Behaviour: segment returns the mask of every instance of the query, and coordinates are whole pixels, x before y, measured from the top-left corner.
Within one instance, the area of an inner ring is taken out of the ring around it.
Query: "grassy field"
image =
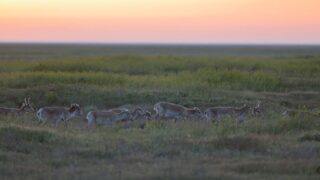
[[[71,127],[65,128],[62,124],[57,129],[50,124],[39,125],[32,113],[22,117],[0,116],[0,179],[7,179],[272,179],[320,179],[320,56],[314,53],[294,56],[262,55],[249,56],[229,57],[225,55],[213,56],[185,55],[159,55],[147,53],[143,54],[85,56],[80,53],[79,57],[72,56],[60,57],[49,55],[43,59],[31,58],[27,55],[36,52],[49,53],[40,49],[26,52],[10,50],[7,56],[4,51],[0,51],[0,106],[11,107],[18,107],[25,96],[30,96],[35,107],[63,105],[68,107],[70,103],[79,103],[85,112],[94,109],[102,109],[121,106],[131,107],[140,106],[152,111],[153,104],[159,101],[168,101],[188,106],[197,106],[203,109],[212,106],[240,106],[245,103],[254,106],[258,100],[262,101],[263,114],[257,117],[252,117],[240,125],[231,119],[226,119],[219,125],[198,121],[185,121],[181,122],[161,121],[142,122],[142,120],[105,127],[87,128],[83,119],[74,119],[71,123]],[[285,118],[280,115],[286,109],[307,112],[315,116],[300,116]],[[13,59],[12,52],[22,52],[17,59]]]

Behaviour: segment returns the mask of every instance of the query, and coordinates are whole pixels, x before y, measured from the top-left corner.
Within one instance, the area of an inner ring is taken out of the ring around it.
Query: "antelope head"
[[[261,113],[261,109],[260,104],[261,106],[261,101],[258,101],[256,106],[254,107],[253,107],[252,111],[253,115],[256,115]]]
[[[143,108],[137,107],[139,108],[135,108],[132,112],[131,114],[132,116],[132,120],[136,119],[137,118],[145,115],[145,112],[141,109]]]
[[[203,115],[201,111],[198,107],[194,107],[194,108],[189,109],[189,115],[194,116],[192,117],[203,118]]]
[[[147,120],[151,120],[152,116],[151,112],[147,111],[145,111],[145,117]]]
[[[75,117],[82,117],[82,114],[80,106],[77,104],[71,104],[70,108],[68,110],[71,115]]]
[[[24,98],[24,102],[22,104],[20,108],[21,111],[30,112],[35,112],[35,108],[31,105],[30,100],[31,99],[29,96],[28,98]]]
[[[243,113],[248,112],[251,108],[249,105],[245,104],[241,107],[239,108],[234,109],[237,111],[241,113]]]

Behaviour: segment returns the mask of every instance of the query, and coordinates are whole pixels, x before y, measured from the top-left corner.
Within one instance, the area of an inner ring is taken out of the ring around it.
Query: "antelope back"
[[[161,106],[166,110],[169,110],[175,112],[181,112],[185,111],[186,108],[184,106],[177,104],[167,102],[163,102],[162,104],[161,102]]]

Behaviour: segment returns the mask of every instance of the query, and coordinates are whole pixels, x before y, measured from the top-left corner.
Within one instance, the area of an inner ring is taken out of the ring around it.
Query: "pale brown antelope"
[[[106,111],[91,111],[87,113],[87,118],[88,126],[92,126],[93,124],[98,125],[111,125],[118,122],[127,121],[132,119],[132,116],[130,112],[128,111],[117,112],[108,110]]]
[[[154,105],[154,109],[156,112],[155,118],[157,119],[161,118],[170,119],[174,119],[176,120],[181,119],[200,118],[202,117],[202,114],[200,109],[196,107],[192,108],[188,108],[181,105],[176,104],[167,102],[159,102]]]
[[[240,122],[244,121],[247,115],[249,114],[250,108],[248,105],[244,104],[243,107],[239,108],[235,107],[214,107],[208,108],[204,111],[204,115],[207,120],[207,121],[214,120],[215,120],[220,123],[221,119],[228,117],[232,118],[236,118],[238,122]]]
[[[209,107],[211,108],[207,108],[204,112],[204,115],[207,121],[214,120],[216,120],[218,122],[223,118],[227,117],[231,117],[233,116],[235,112],[235,108],[233,107]]]
[[[20,107],[21,108],[12,108],[0,107],[0,115],[20,115],[27,112],[35,112],[35,110],[31,104],[30,101],[30,97],[26,98],[24,98],[24,101]]]
[[[37,115],[39,122],[44,122],[49,121],[56,124],[54,125],[57,127],[59,122],[62,121],[63,121],[66,127],[68,126],[67,123],[68,120],[75,117],[81,117],[82,115],[81,109],[79,105],[77,104],[70,104],[72,105],[68,108],[62,107],[45,107],[41,108],[38,110],[36,115]]]

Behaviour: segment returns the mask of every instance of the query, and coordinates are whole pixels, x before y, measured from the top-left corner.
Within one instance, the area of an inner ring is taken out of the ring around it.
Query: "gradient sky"
[[[113,43],[249,43],[320,44],[320,0],[0,0],[0,41],[5,42],[90,42]]]

